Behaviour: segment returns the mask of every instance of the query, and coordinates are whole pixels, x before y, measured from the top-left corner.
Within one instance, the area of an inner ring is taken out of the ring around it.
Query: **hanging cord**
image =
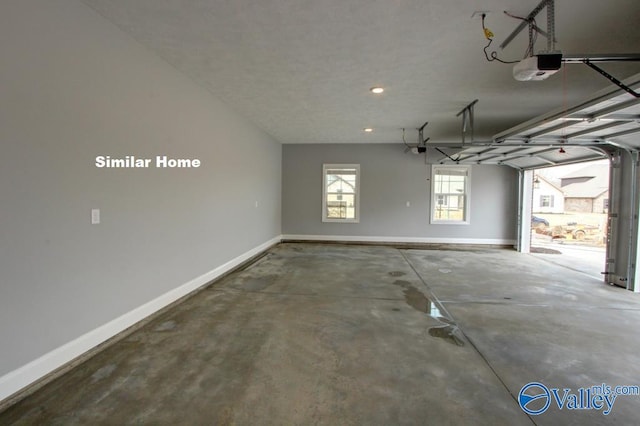
[[[497,61],[506,64],[515,64],[521,61],[506,61],[499,58],[496,51],[488,52],[488,48],[492,45],[494,34],[490,29],[486,27],[485,22],[486,14],[482,13],[482,26],[484,35],[488,42],[483,51],[488,62]],[[522,17],[516,16],[504,11],[504,14],[512,18],[527,21],[529,26],[529,41],[525,53],[524,58],[530,57],[534,55],[534,48],[539,31],[535,19],[528,20]]]
[[[409,148],[414,148],[406,142],[405,137],[405,128],[402,128],[402,139],[405,145]]]
[[[562,69],[563,83],[563,106],[565,114],[565,115],[569,108],[568,104],[567,85],[567,67],[563,65]],[[566,142],[567,142],[566,137],[565,139],[566,133],[566,127],[561,128],[561,139]]]
[[[524,56],[524,58],[530,57],[534,55],[534,50],[537,39],[539,33],[539,29],[536,22],[535,18],[527,19],[510,13],[506,11],[502,12],[509,17],[523,21],[527,22],[528,26],[529,37],[529,41]]]
[[[441,148],[436,147],[435,149],[440,153],[446,157],[451,161],[457,163],[455,164],[459,164],[459,162],[461,155],[459,154],[455,159],[440,149]]]

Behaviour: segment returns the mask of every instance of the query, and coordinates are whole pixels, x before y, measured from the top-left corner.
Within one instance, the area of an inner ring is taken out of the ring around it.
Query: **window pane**
[[[467,199],[469,168],[465,167],[461,167],[433,166],[433,193],[432,220],[437,221],[458,222],[463,223],[467,223]]]
[[[465,197],[462,195],[448,195],[446,196],[439,196],[438,202],[435,208],[435,214],[434,218],[437,220],[464,221],[465,219],[464,211],[465,203]],[[442,203],[439,201],[442,200]]]
[[[553,207],[554,205],[554,196],[552,195],[541,195],[540,198],[540,206],[543,207]]]
[[[337,167],[326,165],[323,166],[324,176],[324,201],[325,209],[323,213],[323,220],[333,220],[358,221],[358,208],[357,204],[358,180],[359,167]]]
[[[326,186],[327,184],[327,192],[331,193],[335,193],[339,192],[344,193],[355,193],[355,175],[335,174],[327,175]]]

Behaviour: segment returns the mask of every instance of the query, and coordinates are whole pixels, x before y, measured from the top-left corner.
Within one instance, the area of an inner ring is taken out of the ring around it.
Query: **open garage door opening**
[[[589,162],[537,169],[533,170],[533,182],[531,206],[531,245],[530,252],[547,260],[582,272],[602,280],[605,269],[608,218],[610,197],[609,192],[610,161],[606,160]]]

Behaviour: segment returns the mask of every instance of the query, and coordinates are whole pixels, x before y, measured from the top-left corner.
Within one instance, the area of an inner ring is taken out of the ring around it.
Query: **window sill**
[[[430,224],[433,225],[470,225],[470,222],[468,221],[463,222],[457,221],[431,221]]]

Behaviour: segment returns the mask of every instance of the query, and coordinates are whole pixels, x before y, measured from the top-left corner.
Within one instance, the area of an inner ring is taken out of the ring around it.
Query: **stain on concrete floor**
[[[400,280],[396,280],[392,284],[402,287],[406,303],[417,311],[425,313],[442,324],[428,329],[429,335],[434,337],[441,338],[450,343],[460,346],[464,346],[464,340],[458,327],[452,319],[445,316],[444,309],[440,303],[435,300],[433,296],[427,297],[424,292],[419,290],[408,281]]]
[[[576,377],[604,380],[620,378],[640,379],[640,374],[629,356],[640,351],[631,341],[623,348],[616,335],[608,334],[608,346],[619,358],[605,361],[587,354],[594,333],[620,319],[618,307],[640,320],[640,301],[594,286],[595,299],[576,290],[584,276],[566,275],[562,288],[554,281],[539,282],[536,270],[543,264],[509,251],[467,251],[453,254],[449,251],[398,250],[391,247],[300,244],[282,244],[271,249],[258,263],[231,274],[191,297],[0,414],[0,424],[106,424],[488,424],[532,424],[513,398],[525,380],[543,380],[553,377],[558,383],[577,384]],[[612,412],[620,423],[634,419],[639,404],[629,398]],[[555,368],[550,361],[572,353],[572,348],[581,351],[581,363]],[[563,412],[536,419],[541,425],[577,422]],[[584,306],[597,302],[609,307],[589,322]],[[537,318],[565,324],[563,333],[549,333],[544,321],[529,322]],[[578,424],[596,424],[602,418],[581,412]],[[550,317],[549,310],[558,303],[563,308]],[[457,346],[467,336],[474,345]],[[579,365],[589,365],[590,371],[581,371]],[[459,325],[465,334],[456,335]],[[531,269],[531,277],[521,271]],[[571,320],[578,314],[580,323]]]

